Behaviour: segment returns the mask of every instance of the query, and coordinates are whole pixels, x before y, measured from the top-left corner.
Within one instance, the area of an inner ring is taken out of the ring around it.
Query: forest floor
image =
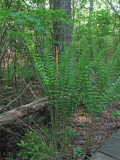
[[[78,108],[75,112],[75,120],[72,125],[73,126],[73,130],[78,132],[80,134],[74,138],[72,143],[71,148],[68,152],[68,155],[71,155],[74,153],[73,148],[76,149],[78,148],[78,152],[79,152],[79,148],[82,148],[82,152],[81,156],[75,155],[71,159],[70,156],[67,157],[67,160],[85,160],[89,159],[89,157],[93,156],[104,143],[119,129],[120,129],[120,116],[119,116],[115,118],[111,118],[111,116],[116,110],[120,110],[120,104],[115,102],[114,102],[112,108],[108,106],[106,111],[103,111],[103,113],[99,118],[93,117],[95,118],[94,122],[91,122],[91,118],[90,120],[89,118],[87,123],[90,123],[90,125],[88,124],[90,128],[90,146],[89,144],[90,150],[91,150],[90,155],[89,154],[87,158],[86,155],[86,143],[87,139],[86,130],[87,129],[85,123],[84,126],[81,122],[83,119],[83,121],[85,120],[85,116],[81,115],[81,110],[79,109]]]
[[[120,102],[113,102],[113,107],[107,106],[107,109],[99,117],[94,117],[94,122],[90,119],[88,119],[87,123],[82,123],[82,121],[85,121],[86,116],[81,112],[83,112],[79,107],[74,111],[73,115],[74,119],[72,124],[71,124],[73,131],[77,131],[78,135],[74,137],[66,155],[66,160],[87,160],[90,158],[89,157],[93,156],[98,149],[119,129],[120,129],[120,116],[115,118],[111,118],[112,113],[117,110],[120,110]],[[14,157],[16,160],[14,153],[16,153],[19,149],[16,145],[16,144],[20,139],[24,137],[24,133],[27,131],[27,127],[20,124],[18,124],[14,123],[0,128],[0,160],[5,160],[9,157]],[[48,113],[45,111],[42,112],[35,115],[31,115],[33,119],[37,120],[41,114],[46,117],[48,121]],[[86,146],[87,137],[86,133],[86,129],[88,129],[89,128],[85,126],[89,126],[90,135],[89,140],[90,138],[90,144]],[[87,158],[86,156],[86,147],[89,147],[91,151],[90,152],[90,153]],[[28,95],[31,93],[27,92],[26,95],[26,99],[28,99]],[[30,119],[30,117],[26,118],[25,117],[25,122],[28,122],[28,119]],[[23,99],[25,99],[25,95],[24,94]],[[28,123],[28,125],[30,125],[31,126],[32,125]],[[80,152],[81,150],[82,148],[82,152]],[[36,93],[39,94],[41,93]]]

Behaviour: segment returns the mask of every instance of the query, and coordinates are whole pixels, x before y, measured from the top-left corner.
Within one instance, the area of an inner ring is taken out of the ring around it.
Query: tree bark
[[[58,47],[59,53],[64,52],[65,46],[69,46],[69,44],[72,40],[72,24],[71,24],[67,24],[67,23],[62,21],[60,22],[59,23],[56,19],[56,22],[53,23],[54,39],[54,45]],[[65,13],[62,16],[65,14],[67,17],[68,22],[69,23],[70,23],[71,17],[71,0],[49,0],[51,9],[56,10],[64,10]]]
[[[93,53],[92,49],[93,51],[91,44],[92,46],[92,23],[93,9],[93,0],[90,0],[90,4],[89,13],[89,21],[88,22],[89,26],[88,30],[89,38],[89,44],[91,57],[92,59]]]
[[[90,0],[90,4],[89,17],[89,22],[91,26],[92,19],[93,7],[93,0]]]
[[[4,113],[0,115],[0,126],[8,124],[14,122],[18,121],[19,123],[19,119],[24,117],[31,113],[32,113],[44,108],[45,107],[50,103],[47,102],[47,98],[46,97],[44,98],[40,98],[37,100],[31,103],[24,105],[21,106],[15,109],[13,109]]]

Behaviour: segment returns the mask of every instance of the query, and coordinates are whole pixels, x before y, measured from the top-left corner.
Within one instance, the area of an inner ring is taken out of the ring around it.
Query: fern
[[[58,73],[57,76],[56,69],[56,63],[54,58],[49,50],[44,50],[44,55],[33,55],[34,62],[39,75],[45,87],[48,98],[51,104],[50,111],[52,128],[51,130],[52,138],[52,142],[55,153],[57,151],[58,143],[62,143],[61,142],[66,133],[65,132],[68,122],[70,116],[75,107],[79,105],[80,101],[84,102],[85,108],[84,106],[85,111],[90,115],[88,116],[93,116],[97,114],[101,114],[103,110],[106,103],[110,103],[120,95],[119,86],[120,88],[120,77],[116,76],[114,80],[115,75],[114,72],[116,69],[116,58],[114,58],[109,62],[103,63],[104,58],[102,57],[102,53],[97,54],[91,61],[91,56],[85,52],[78,56],[74,56],[70,51],[66,50],[65,54],[59,56]],[[111,68],[111,63],[115,64]],[[68,141],[64,142],[67,143]]]

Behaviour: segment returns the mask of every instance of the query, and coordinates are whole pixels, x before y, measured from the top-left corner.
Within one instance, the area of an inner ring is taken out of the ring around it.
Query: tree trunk
[[[58,10],[63,10],[65,11],[65,15],[68,16],[67,19],[69,21],[66,21],[70,23],[68,25],[67,23],[62,21],[60,22],[58,22],[57,19],[55,23],[53,23],[54,39],[54,45],[58,47],[59,53],[60,54],[62,52],[64,52],[65,46],[69,46],[69,44],[72,40],[72,24],[70,24],[71,16],[71,0],[49,0],[51,9]]]
[[[93,51],[91,44],[92,46],[92,22],[93,8],[93,0],[90,0],[90,4],[89,13],[89,21],[88,22],[89,26],[88,30],[89,38],[89,43],[91,58],[93,56],[93,52],[92,49]]]
[[[75,13],[75,0],[73,0],[72,4],[73,10],[73,14],[72,12],[73,16],[73,27],[74,29],[74,25]]]
[[[93,0],[90,0],[90,4],[89,17],[89,22],[91,26],[92,19],[93,7]]]

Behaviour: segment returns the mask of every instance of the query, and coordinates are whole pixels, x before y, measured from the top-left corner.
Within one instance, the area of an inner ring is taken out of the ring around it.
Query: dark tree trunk
[[[92,21],[93,8],[93,0],[90,0],[90,4],[89,15],[89,20],[90,26]]]
[[[64,52],[64,50],[65,46],[69,46],[69,45],[72,40],[72,22],[71,24],[67,24],[67,23],[60,21],[62,22],[57,22],[57,21],[53,23],[54,39],[54,45],[58,47],[59,53]],[[66,17],[67,15],[67,19],[70,23],[71,17],[71,0],[52,0],[48,1],[50,2],[50,7],[55,10],[64,10],[65,12]]]

